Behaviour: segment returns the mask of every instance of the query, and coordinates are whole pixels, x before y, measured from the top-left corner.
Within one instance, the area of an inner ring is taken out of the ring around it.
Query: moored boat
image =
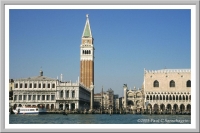
[[[44,108],[30,107],[16,107],[16,109],[12,111],[16,114],[42,114],[46,113],[46,109]]]

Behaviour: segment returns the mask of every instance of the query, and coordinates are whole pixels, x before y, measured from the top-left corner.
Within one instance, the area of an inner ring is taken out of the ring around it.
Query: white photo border
[[[77,4],[76,0],[72,2],[71,5],[65,5],[61,4],[55,0],[51,2],[52,1],[28,1],[32,4],[26,4],[27,0],[24,5],[22,0],[17,5],[17,1],[14,1],[16,3],[12,3],[13,1],[7,0],[5,1],[1,1],[1,17],[1,33],[1,78],[1,107],[4,107],[5,110],[1,110],[1,118],[3,118],[1,124],[1,128],[4,131],[15,132],[16,130],[22,132],[29,132],[31,128],[32,131],[39,132],[52,132],[65,131],[63,132],[70,131],[85,131],[89,132],[101,131],[116,131],[114,132],[124,131],[122,132],[131,131],[145,131],[154,130],[154,132],[162,132],[164,128],[168,131],[180,131],[184,132],[188,129],[192,130],[199,129],[198,125],[199,121],[199,104],[197,104],[199,100],[199,89],[198,91],[199,85],[198,81],[199,77],[199,37],[198,39],[199,32],[199,19],[198,15],[199,8],[199,4],[184,4],[180,1],[175,1],[181,5],[172,3],[172,4],[166,2],[162,4],[155,3],[150,1],[151,5],[149,5],[143,1],[141,6],[137,0],[137,5],[133,5],[134,1],[130,2],[132,5],[125,3],[125,6],[121,0],[117,6],[111,1],[107,1],[112,3],[113,5],[107,4],[109,5],[100,5],[96,4],[92,5],[87,3],[83,6],[81,2],[78,2],[81,4],[74,6],[73,2]],[[92,124],[92,129],[90,124],[70,124],[70,128],[64,128],[63,123],[62,125],[50,124],[41,125],[15,124],[9,124],[9,115],[8,111],[9,107],[8,102],[9,97],[8,96],[8,89],[9,73],[9,9],[55,9],[59,8],[64,9],[98,9],[133,9],[135,7],[134,9],[151,9],[157,9],[155,8],[162,9],[191,9],[191,75],[192,85],[191,92],[193,95],[191,100],[193,104],[198,106],[192,106],[191,115],[191,124],[185,124],[173,125],[151,124],[151,126],[147,125],[135,124],[129,124],[123,125],[117,124],[104,124],[103,126],[100,124]],[[34,2],[39,3],[36,5],[33,4]],[[3,13],[2,9],[5,9]],[[52,3],[55,4],[57,5],[52,5]],[[3,28],[5,24],[5,29]],[[36,127],[33,129],[32,127]],[[89,2],[93,3],[92,1]]]

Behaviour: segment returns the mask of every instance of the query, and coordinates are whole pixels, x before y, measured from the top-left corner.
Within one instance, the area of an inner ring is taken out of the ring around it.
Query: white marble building
[[[191,108],[191,70],[189,69],[164,69],[160,70],[154,70],[152,71],[148,70],[144,70],[144,108],[150,110],[153,112],[161,113],[166,111],[170,113],[185,112],[190,112]]]
[[[43,71],[40,71],[40,75],[38,76],[20,79],[15,79],[14,82],[13,95],[13,99],[11,103],[9,103],[13,106],[37,106],[44,107],[47,109],[66,109],[71,110],[78,109],[82,109],[87,102],[88,106],[90,103],[90,89],[79,83],[79,79],[77,83],[67,82],[62,82],[57,79],[55,79],[43,76]]]

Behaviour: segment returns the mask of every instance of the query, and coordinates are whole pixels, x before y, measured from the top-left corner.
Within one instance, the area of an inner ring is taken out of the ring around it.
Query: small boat
[[[12,111],[16,114],[42,114],[46,113],[46,109],[44,108],[30,107],[16,107],[16,109]]]
[[[63,115],[67,115],[67,113],[65,112],[63,112]]]

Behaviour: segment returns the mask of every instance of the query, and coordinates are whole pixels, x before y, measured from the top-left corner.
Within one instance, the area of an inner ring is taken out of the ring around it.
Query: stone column
[[[72,97],[71,88],[69,91],[69,98],[71,98]]]
[[[71,103],[69,103],[69,110],[71,110]]]
[[[158,104],[158,113],[160,114],[161,113],[160,108],[160,104]]]
[[[79,101],[77,101],[77,106],[76,106],[78,110],[79,108]]]
[[[65,100],[66,96],[66,90],[64,88],[63,93],[63,97]]]
[[[185,103],[186,101],[186,94],[185,96]]]
[[[127,84],[124,84],[123,88],[124,90],[124,108],[126,108],[127,104]]]
[[[175,96],[175,104],[176,102],[176,94]]]
[[[59,103],[55,103],[56,105],[56,109],[59,109]]]
[[[170,96],[169,94],[168,97],[168,101],[169,103]]]
[[[78,87],[77,93],[77,97],[79,100],[79,89]]]
[[[63,110],[65,110],[65,105],[66,103],[64,101],[63,106]]]
[[[60,97],[59,93],[60,93],[58,89],[57,92],[57,99],[61,98]]]
[[[145,95],[144,98],[145,96],[144,102],[144,106],[143,104],[145,110],[146,108],[146,104],[145,106],[146,100],[146,94],[143,95]]]
[[[93,110],[93,106],[94,98],[94,86],[92,82],[90,86],[91,91],[91,95],[90,104],[90,109]]]
[[[187,110],[187,105],[185,103],[185,113]]]

